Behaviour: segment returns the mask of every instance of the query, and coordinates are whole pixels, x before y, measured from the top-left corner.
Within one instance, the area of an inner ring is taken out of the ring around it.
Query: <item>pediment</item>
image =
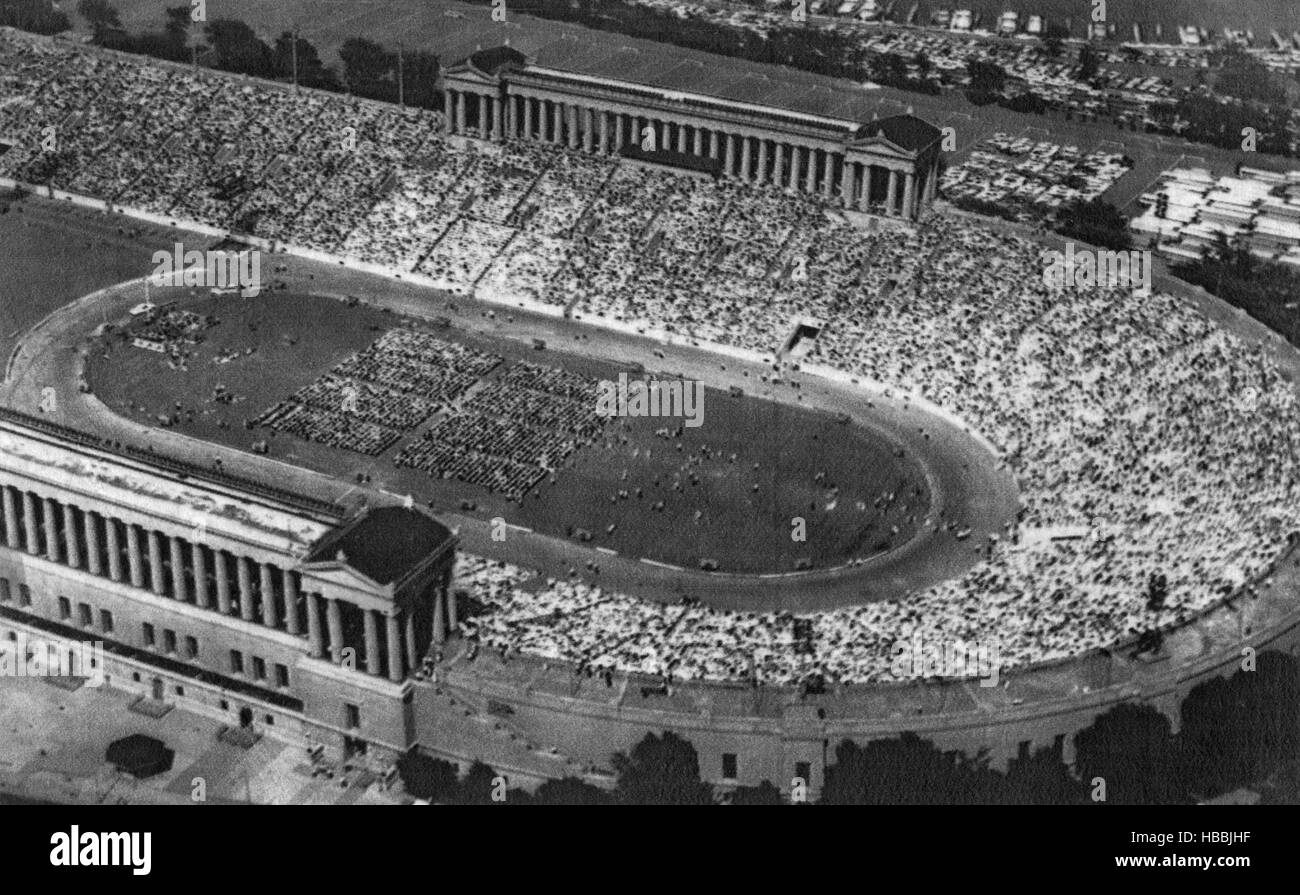
[[[488,87],[495,87],[500,83],[499,78],[481,71],[467,61],[450,67],[444,71],[444,80],[453,79],[462,83],[467,82]]]
[[[908,162],[916,160],[916,154],[900,146],[881,134],[875,134],[852,140],[847,147],[851,150],[860,150],[878,156],[885,156]]]
[[[320,560],[320,561],[304,563],[298,567],[301,573],[308,574],[313,578],[351,589],[360,589],[378,593],[386,592],[386,587],[375,581],[341,560]]]

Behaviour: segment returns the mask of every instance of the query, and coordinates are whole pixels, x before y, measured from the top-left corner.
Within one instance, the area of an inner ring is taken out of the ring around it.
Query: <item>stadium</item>
[[[1109,704],[1141,699],[1168,712],[1194,683],[1233,669],[1244,649],[1295,648],[1299,618],[1293,596],[1300,462],[1293,352],[1259,325],[1170,280],[1149,294],[1044,284],[1044,238],[931,206],[929,125],[851,110],[839,163],[826,147],[805,167],[779,149],[790,127],[745,138],[742,173],[699,170],[671,153],[621,154],[573,115],[518,139],[491,114],[451,125],[448,116],[273,85],[0,31],[0,175],[6,188],[4,289],[40,294],[5,322],[3,628],[63,636],[91,630],[121,644],[109,663],[114,683],[158,702],[180,699],[268,734],[383,763],[413,748],[464,762],[480,759],[524,782],[569,775],[607,781],[609,754],[663,728],[688,736],[711,783],[819,786],[832,744],[916,730],[943,746],[1010,757],[1065,740]],[[595,385],[624,376],[704,383],[703,423],[597,416]],[[153,276],[154,252],[261,251],[263,283],[255,297]],[[906,190],[850,160],[868,150],[918,167]],[[977,644],[998,657],[990,675],[912,657],[962,655]],[[104,270],[49,271],[42,261],[91,248]],[[673,129],[678,147],[727,149]]]

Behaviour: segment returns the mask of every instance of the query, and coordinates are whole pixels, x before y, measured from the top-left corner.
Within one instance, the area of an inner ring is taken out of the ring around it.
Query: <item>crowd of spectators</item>
[[[811,614],[811,636],[795,638],[793,617],[647,603],[568,580],[528,583],[524,572],[465,557],[459,584],[490,610],[465,624],[467,636],[501,653],[532,653],[594,669],[780,684],[819,678],[844,683],[894,679],[891,647],[905,640],[995,642],[1006,667],[1073,656],[1188,620],[1267,574],[1300,525],[1300,423],[1294,391],[1259,347],[1237,338],[1172,296],[1102,288],[1069,292],[1044,284],[1041,246],[961,217],[933,213],[916,226],[862,229],[816,198],[623,165],[554,147],[469,145],[442,137],[437,114],[384,107],[60,46],[0,31],[0,137],[14,147],[0,156],[0,175],[79,190],[364,261],[421,271],[453,290],[527,288],[535,299],[594,317],[774,356],[796,321],[814,320],[821,328],[806,360],[930,399],[997,444],[1020,489],[1023,517],[1001,536],[971,547],[980,557],[967,574],[907,598]],[[373,453],[421,411],[409,395],[438,404],[496,366],[488,356],[447,354],[421,334],[395,334],[279,407],[263,423]],[[485,424],[483,403],[451,411],[428,459],[407,458],[446,473],[481,452],[513,495],[588,431],[562,408],[581,388],[552,374],[513,368],[497,380],[495,400],[524,404],[534,391],[537,417]],[[1165,575],[1168,595],[1156,606],[1146,598],[1151,575]],[[55,128],[57,148],[42,148],[45,127]],[[355,393],[337,379],[364,381]]]

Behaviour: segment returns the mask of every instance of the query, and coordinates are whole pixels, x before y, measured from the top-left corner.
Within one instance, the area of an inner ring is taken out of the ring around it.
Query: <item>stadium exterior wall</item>
[[[833,763],[835,749],[844,739],[862,743],[913,732],[945,750],[959,750],[972,756],[986,749],[992,767],[1003,768],[1022,752],[1060,745],[1065,762],[1073,762],[1073,737],[1106,711],[1125,703],[1149,704],[1168,717],[1175,731],[1180,728],[1180,703],[1197,684],[1239,671],[1247,648],[1300,654],[1300,610],[1275,624],[1199,661],[1171,667],[1169,661],[1154,663],[1148,671],[1125,682],[1028,704],[957,713],[900,711],[909,694],[915,704],[941,705],[944,700],[924,685],[883,686],[876,691],[896,709],[889,717],[847,717],[836,714],[834,702],[781,687],[749,692],[761,713],[731,715],[714,711],[728,689],[734,694],[745,691],[714,685],[674,685],[672,696],[638,694],[638,681],[630,681],[622,694],[593,680],[593,695],[568,696],[545,687],[546,666],[538,661],[528,672],[503,675],[466,666],[452,668],[442,683],[460,699],[532,740],[554,746],[566,755],[597,768],[608,768],[611,753],[629,750],[647,734],[670,730],[691,741],[698,753],[702,778],[716,785],[754,786],[766,779],[788,793],[802,761],[810,770],[809,791],[814,796],[823,785],[826,765]],[[723,754],[735,755],[739,773],[733,780],[722,777]],[[421,745],[436,743],[437,730],[420,730]],[[552,667],[549,671],[558,690],[569,675]],[[1088,664],[1088,656],[1057,665]],[[653,707],[653,700],[674,703],[672,708]],[[973,684],[957,682],[946,686],[973,689]],[[528,665],[527,659],[511,658],[510,664]],[[887,700],[883,695],[891,689],[900,697]]]

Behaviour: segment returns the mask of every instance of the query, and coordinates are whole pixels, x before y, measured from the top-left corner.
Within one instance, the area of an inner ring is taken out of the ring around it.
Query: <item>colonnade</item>
[[[407,607],[394,605],[384,610],[365,609],[349,602],[304,591],[304,577],[294,569],[228,550],[213,543],[201,526],[182,534],[154,529],[7,484],[0,484],[0,535],[5,546],[196,607],[297,636],[307,637],[311,656],[345,662],[351,648],[361,670],[399,682],[417,665],[429,642],[442,643],[457,623],[456,599],[450,588],[450,568],[427,594],[433,604],[427,612],[415,600]]]
[[[630,112],[610,106],[518,94],[501,95],[493,89],[465,90],[448,85],[444,91],[446,132],[453,135],[473,135],[490,141],[530,140],[598,154],[616,153],[630,143],[647,150],[672,152],[720,161],[724,176],[837,200],[847,208],[915,218],[922,204],[934,201],[937,165],[929,164],[918,174],[907,161],[872,160],[825,142],[780,140],[752,128],[715,128],[698,122]]]

